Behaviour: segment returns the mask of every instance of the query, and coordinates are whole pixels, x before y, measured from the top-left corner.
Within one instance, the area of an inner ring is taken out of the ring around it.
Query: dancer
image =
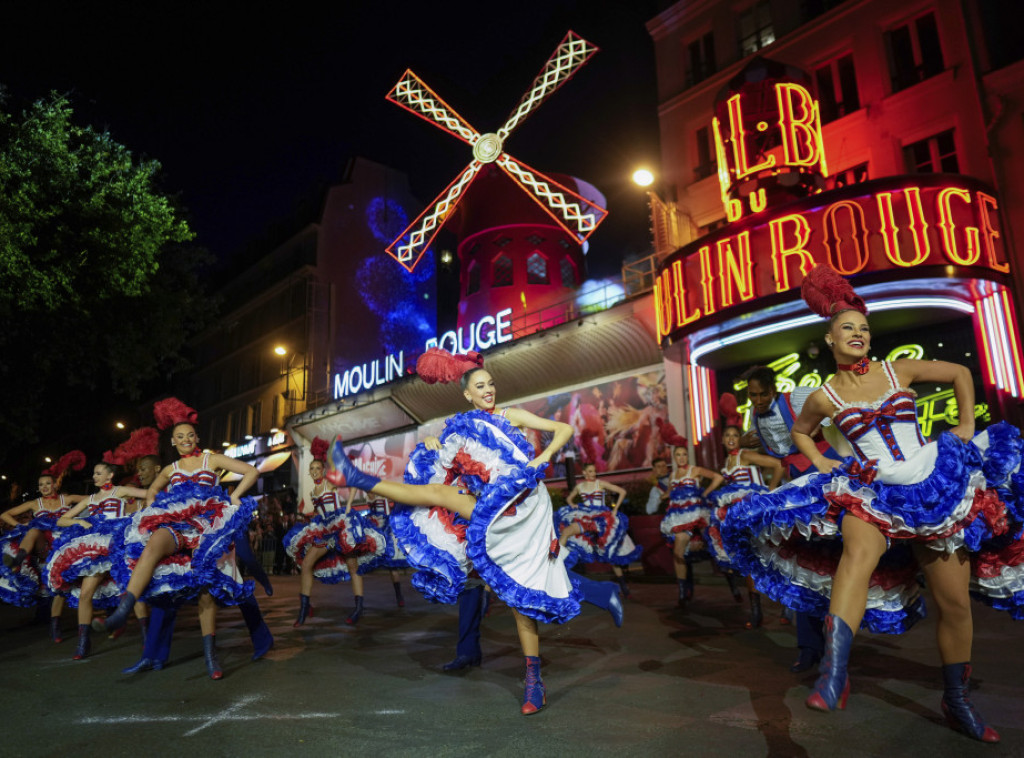
[[[566,562],[575,561],[610,563],[623,597],[628,598],[630,594],[622,567],[640,558],[643,549],[636,546],[628,534],[628,517],[618,512],[626,493],[624,489],[614,484],[597,479],[595,463],[586,463],[583,468],[583,480],[567,496],[566,505],[557,512],[560,532],[559,541],[563,548],[568,545],[571,555]],[[616,496],[615,503],[609,508],[606,502],[606,492]]]
[[[382,497],[375,497],[365,504],[364,518],[367,523],[375,528],[383,535],[385,544],[384,552],[379,561],[374,564],[374,568],[387,568],[392,583],[397,607],[402,608],[405,604],[400,578],[399,570],[408,567],[408,560],[398,541],[391,524],[391,517],[394,505],[390,500]]]
[[[94,606],[109,610],[117,605],[119,592],[116,584],[110,576],[114,546],[120,543],[128,522],[127,515],[135,507],[134,498],[142,502],[146,496],[146,489],[113,485],[119,464],[108,450],[103,460],[95,465],[92,479],[99,490],[71,508],[57,520],[57,526],[64,530],[55,543],[47,564],[47,582],[51,589],[67,598],[70,605],[78,609],[78,643],[72,658],[77,661],[85,658],[91,650],[91,628]],[[143,604],[136,604],[135,609],[145,641],[147,610]],[[77,517],[88,509],[84,518]]]
[[[967,552],[976,552],[974,588],[984,600],[1024,617],[1024,578],[1017,567],[1000,563],[1001,556],[1020,552],[1020,527],[993,487],[1006,487],[1021,464],[1019,431],[1002,422],[973,437],[974,380],[968,368],[943,361],[900,360],[880,363],[868,360],[871,336],[863,300],[832,270],[820,265],[806,278],[802,290],[809,307],[829,320],[825,340],[838,364],[834,378],[809,398],[792,430],[795,443],[821,473],[804,476],[767,495],[749,497],[730,510],[724,532],[726,543],[742,550],[760,588],[795,606],[813,610],[828,601],[826,651],[808,707],[820,710],[844,709],[850,689],[847,664],[855,631],[861,627],[891,633],[904,631],[923,612],[915,576],[922,570],[937,606],[937,638],[945,687],[941,706],[951,727],[977,740],[997,743],[999,734],[984,722],[968,698],[973,625],[969,599],[972,565]],[[920,436],[912,383],[951,383],[961,416],[958,425],[929,444]],[[831,418],[854,449],[854,457],[841,464],[822,455],[810,435],[825,418]],[[842,554],[836,561],[836,542],[841,532]]]
[[[542,481],[542,472],[555,452],[572,437],[572,426],[543,418],[521,409],[497,409],[495,382],[476,355],[467,360],[433,348],[420,358],[416,370],[428,381],[460,379],[465,398],[475,409],[449,419],[440,438],[430,438],[414,451],[406,471],[406,483],[382,481],[356,469],[346,456],[339,438],[332,448],[327,476],[338,486],[353,486],[400,503],[393,515],[394,529],[412,564],[421,569],[411,581],[429,599],[455,603],[472,568],[513,611],[526,663],[526,685],[521,713],[534,714],[547,704],[541,677],[537,620],[562,623],[578,615],[580,595],[610,610],[617,625],[621,623],[621,603],[614,585],[569,577],[554,529],[550,498]],[[529,429],[552,434],[551,442],[537,455],[520,430]]]
[[[94,621],[94,626],[109,631],[123,626],[132,606],[138,598],[165,605],[197,599],[206,667],[211,679],[221,679],[223,674],[215,649],[216,602],[235,606],[252,597],[253,583],[242,579],[234,563],[234,545],[247,539],[247,527],[257,506],[254,500],[242,497],[255,483],[259,473],[253,466],[221,454],[205,452],[198,447],[195,411],[173,397],[153,406],[158,428],[171,430],[171,442],[181,458],[161,471],[146,493],[147,508],[134,515],[125,533],[125,543],[114,568],[117,580],[127,588],[116,611],[102,625]],[[230,497],[218,485],[217,468],[242,475]]]
[[[732,593],[737,602],[743,601],[735,579],[742,575],[735,570],[732,558],[722,543],[720,529],[729,508],[748,494],[771,491],[780,485],[783,473],[779,459],[739,447],[742,434],[742,418],[737,411],[737,399],[730,393],[725,393],[720,397],[719,407],[725,417],[722,440],[726,455],[726,462],[721,472],[725,484],[710,495],[714,507],[707,532],[709,545],[715,560],[723,570]],[[745,625],[748,630],[761,626],[763,618],[760,597],[748,576],[747,583],[751,615]],[[770,483],[766,485],[765,473]]]
[[[687,440],[677,433],[673,425],[664,421],[660,426],[663,440],[674,448],[672,453],[674,466],[668,489],[670,503],[661,523],[661,530],[667,541],[672,545],[674,566],[678,587],[678,604],[681,609],[693,596],[693,586],[692,566],[687,557],[687,549],[692,539],[708,526],[710,511],[707,497],[724,482],[722,475],[711,470],[689,464],[687,445]],[[701,480],[709,480],[710,484],[702,489],[700,485]]]
[[[349,580],[352,585],[355,607],[345,622],[354,626],[363,614],[364,596],[363,575],[382,559],[385,549],[384,535],[366,522],[351,506],[356,489],[350,488],[348,499],[343,510],[336,489],[325,477],[325,463],[329,442],[316,436],[310,446],[313,458],[308,469],[314,485],[311,495],[313,515],[309,522],[297,524],[285,535],[284,542],[287,553],[301,569],[299,614],[293,626],[300,627],[314,611],[310,601],[314,577],[325,584],[332,584]]]
[[[810,459],[798,449],[792,437],[791,430],[807,399],[817,388],[797,387],[790,393],[777,392],[775,372],[764,366],[754,366],[746,371],[742,378],[747,381],[747,393],[751,406],[751,432],[743,439],[743,444],[756,445],[759,440],[766,454],[780,460],[790,478],[797,478],[814,469]],[[824,653],[824,616],[797,610],[795,616],[797,636],[798,658],[790,667],[791,672],[800,673],[816,666]],[[842,458],[821,435],[815,434],[815,446],[818,452],[828,458],[838,461]],[[783,616],[784,623],[790,622]]]
[[[50,593],[40,570],[59,533],[56,522],[70,507],[83,499],[84,495],[65,495],[59,491],[65,474],[68,470],[82,470],[87,460],[83,452],[75,450],[63,456],[55,463],[40,474],[37,484],[40,497],[4,512],[0,516],[0,521],[13,528],[0,539],[0,552],[3,556],[3,565],[0,569],[0,600],[21,607],[30,607],[46,601],[46,597],[51,595],[49,628],[51,640],[56,644],[64,641],[59,622],[65,603],[63,595]],[[25,525],[19,524],[17,517],[32,513],[32,519]]]

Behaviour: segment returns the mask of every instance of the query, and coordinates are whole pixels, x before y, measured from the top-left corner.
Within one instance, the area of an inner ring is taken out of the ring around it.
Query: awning
[[[260,475],[274,471],[290,458],[291,454],[290,450],[270,454],[264,457],[258,458],[251,462],[257,469]],[[242,475],[232,472],[225,472],[220,479],[221,484],[241,481]]]

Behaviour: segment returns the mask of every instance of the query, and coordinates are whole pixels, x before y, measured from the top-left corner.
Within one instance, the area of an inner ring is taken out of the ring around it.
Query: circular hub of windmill
[[[502,154],[502,142],[499,136],[493,133],[488,133],[480,136],[473,146],[473,155],[475,159],[483,163],[487,163],[494,162]]]

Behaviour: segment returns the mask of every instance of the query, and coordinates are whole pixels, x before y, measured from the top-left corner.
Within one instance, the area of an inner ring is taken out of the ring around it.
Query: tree
[[[54,436],[53,424],[65,425],[85,410],[83,400],[92,394],[92,407],[117,393],[136,398],[145,383],[181,365],[179,351],[188,335],[200,327],[206,313],[195,270],[205,253],[184,246],[194,236],[173,201],[156,186],[160,165],[154,160],[140,160],[106,133],[73,123],[73,108],[66,97],[53,93],[16,115],[10,114],[0,91],[0,324],[0,380],[4,388],[4,402],[0,406],[0,458],[23,443]]]

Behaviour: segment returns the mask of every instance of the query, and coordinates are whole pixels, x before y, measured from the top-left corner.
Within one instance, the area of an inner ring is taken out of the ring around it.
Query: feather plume
[[[675,447],[687,447],[687,439],[678,433],[673,424],[660,418],[655,422],[659,428],[661,438],[665,443]]]
[[[721,394],[719,402],[719,410],[725,420],[725,425],[742,428],[742,417],[738,412],[738,402],[735,395],[729,392]]]
[[[801,295],[811,310],[826,318],[830,318],[836,314],[848,310],[854,310],[866,315],[868,310],[863,299],[856,294],[849,282],[827,265],[818,263],[804,279],[801,288]]]
[[[142,427],[131,432],[130,437],[113,451],[114,456],[121,459],[117,461],[112,461],[121,465],[148,455],[157,455],[159,447],[159,432],[152,427]]]
[[[427,384],[456,382],[469,370],[483,367],[483,356],[479,353],[472,351],[464,355],[460,354],[454,355],[445,350],[438,348],[430,348],[417,359],[416,368],[417,373]]]
[[[326,439],[318,437],[314,437],[310,448],[314,460],[325,462],[329,447],[329,443]]]
[[[155,402],[153,411],[157,426],[161,431],[182,423],[196,424],[198,418],[197,412],[177,398],[171,397]]]

